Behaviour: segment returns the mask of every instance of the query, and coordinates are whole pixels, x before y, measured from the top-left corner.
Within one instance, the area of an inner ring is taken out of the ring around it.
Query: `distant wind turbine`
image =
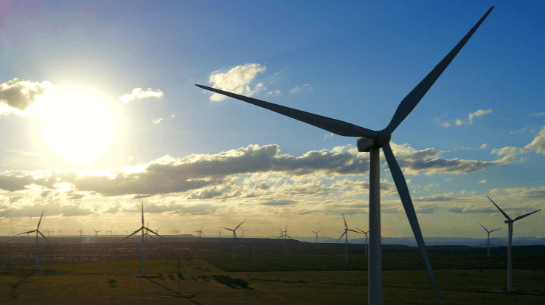
[[[366,249],[366,254],[368,257],[368,235],[369,231],[367,231],[367,232],[360,229],[356,228],[360,233],[365,234],[366,237],[365,242],[366,246],[365,251]]]
[[[315,231],[311,230],[311,232],[315,233],[316,240],[315,243],[318,243],[318,233],[322,230],[324,229],[319,229],[321,230]]]
[[[487,242],[487,256],[490,257],[489,244],[490,233],[494,232],[495,231],[502,229],[500,228],[489,231],[486,228],[480,224],[479,225],[488,233]]]
[[[348,264],[348,231],[351,231],[357,233],[361,233],[359,232],[348,228],[345,218],[344,213],[342,213],[345,227],[344,232],[337,241],[338,243],[342,238],[344,235],[345,239],[345,246],[346,244],[345,251],[345,263]]]
[[[498,205],[496,205],[494,201],[487,196],[487,197],[497,208],[504,216],[506,219],[504,222],[508,224],[508,291],[512,291],[512,254],[511,249],[513,230],[513,224],[514,222],[526,217],[537,212],[541,211],[541,209],[535,211],[521,216],[516,217],[515,219],[511,219]]]
[[[278,238],[281,238],[283,240],[284,248],[284,255],[287,255],[287,238],[292,239],[287,233],[288,232],[287,228],[287,224],[284,231],[279,227],[281,234]]]
[[[203,237],[203,233],[202,228],[203,230],[204,225],[203,225],[200,230],[198,230],[194,231],[198,233],[198,237],[201,238]]]
[[[104,230],[97,230],[93,227],[92,227],[95,232],[95,237],[97,238],[98,237],[98,233]]]
[[[139,231],[143,231],[141,236],[142,240],[141,248],[142,264],[141,273],[141,277],[146,277],[145,274],[145,259],[144,240],[144,236],[145,232],[144,231],[150,232],[162,238],[165,238],[163,237],[152,230],[148,228],[144,225],[144,217],[143,202],[142,204],[142,226],[131,234],[121,240],[122,241],[139,232]]]
[[[80,233],[80,237],[82,237],[82,230],[81,228],[78,232]]]
[[[242,238],[244,238],[244,232],[246,231],[250,231],[247,229],[241,229],[242,233]]]
[[[39,238],[38,234],[42,236],[50,244],[52,243],[39,231],[39,227],[44,213],[44,210],[41,215],[40,219],[37,226],[37,229],[35,230],[30,231],[22,233],[17,234],[17,235],[28,234],[34,232],[36,232],[36,270],[39,270]]]
[[[233,259],[236,259],[235,244],[235,242],[237,238],[236,231],[242,224],[245,220],[239,224],[235,229],[225,228],[227,227],[220,227],[222,228],[233,232]]]
[[[200,88],[231,97],[278,113],[317,127],[341,136],[358,137],[357,146],[359,152],[370,152],[369,182],[369,219],[370,239],[368,303],[372,305],[383,303],[381,263],[380,179],[379,149],[382,148],[394,181],[427,269],[438,303],[442,304],[441,300],[414,207],[405,178],[389,144],[392,134],[403,121],[417,105],[487,17],[494,7],[492,6],[477,23],[464,37],[428,75],[402,100],[388,126],[383,130],[375,131],[342,121],[240,95],[209,87],[196,84]]]

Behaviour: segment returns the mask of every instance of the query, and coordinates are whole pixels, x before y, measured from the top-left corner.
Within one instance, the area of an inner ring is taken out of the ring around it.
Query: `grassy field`
[[[140,271],[140,260],[131,260],[68,264],[43,265],[40,272],[32,272],[33,266],[22,266],[0,269],[0,303],[27,304],[97,304],[124,304],[135,303],[154,304],[159,302],[168,304],[367,304],[367,276],[365,255],[350,256],[350,265],[346,266],[343,255],[252,255],[240,253],[235,262],[227,256],[214,256],[190,259],[163,259],[146,261],[146,273],[157,277],[145,279],[136,277]],[[471,256],[433,255],[432,260],[444,304],[545,304],[545,276],[543,255],[527,255],[515,256],[514,284],[515,293],[505,293],[507,273],[505,269],[506,259],[502,256],[487,258],[483,256]],[[436,304],[428,276],[422,265],[420,255],[412,254],[386,254],[383,258],[384,269],[383,278],[385,304]],[[238,284],[226,277],[240,280]],[[526,266],[538,266],[531,270]]]

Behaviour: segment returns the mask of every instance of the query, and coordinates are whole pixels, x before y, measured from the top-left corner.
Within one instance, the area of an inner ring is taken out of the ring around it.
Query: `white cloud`
[[[485,143],[481,145],[479,149],[486,149],[487,147],[487,143]]]
[[[0,114],[12,112],[20,114],[25,114],[25,112],[30,106],[36,102],[38,98],[44,96],[48,91],[59,90],[49,82],[45,81],[41,83],[26,81],[21,81],[17,78],[14,78],[13,80],[0,84]]]
[[[447,122],[442,122],[440,126],[445,127],[450,127],[451,125],[451,124]]]
[[[484,179],[478,182],[479,183],[486,183],[487,182],[486,179]]]
[[[153,125],[154,124],[160,124],[163,119],[164,118],[158,118],[160,119],[152,120]]]
[[[473,121],[475,118],[483,116],[492,112],[492,109],[484,110],[480,109],[476,111],[468,114],[468,121],[464,121],[459,119],[456,120],[456,125],[458,126],[465,125],[469,125],[473,124]]]
[[[335,135],[332,133],[328,134],[326,134],[324,138],[324,140],[329,139],[327,138],[331,138]]]
[[[275,91],[270,91],[265,94],[267,94],[271,95],[272,94],[279,95],[281,94],[281,90],[273,90]]]
[[[266,69],[266,67],[256,63],[252,63],[250,64],[240,65],[230,69],[229,71],[222,73],[219,70],[212,72],[208,82],[214,85],[212,87],[218,89],[243,95],[251,96],[261,90],[265,90],[263,83],[258,83],[252,90],[249,85],[259,73],[263,73]],[[221,101],[227,97],[220,94],[214,93],[210,98],[211,101]]]
[[[544,116],[545,114],[545,112],[541,112],[543,113],[533,113],[529,115],[539,117],[541,116]]]
[[[163,96],[163,92],[162,91],[158,89],[159,90],[154,91],[150,88],[144,91],[142,88],[134,88],[131,94],[126,94],[119,98],[123,103],[127,103],[134,100],[138,99],[142,99],[151,97],[155,97],[158,98]]]
[[[293,94],[296,93],[301,92],[305,92],[309,91],[313,89],[311,85],[309,84],[305,84],[301,86],[297,86],[290,90],[289,89],[289,93]]]

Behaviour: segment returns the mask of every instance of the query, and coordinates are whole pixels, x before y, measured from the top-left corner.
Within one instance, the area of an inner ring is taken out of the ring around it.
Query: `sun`
[[[60,91],[53,95],[49,96],[39,111],[42,131],[47,144],[51,149],[59,155],[71,161],[79,163],[86,163],[94,160],[101,156],[110,146],[114,137],[116,124],[116,120],[111,110],[104,101],[94,96],[85,93],[68,91]]]

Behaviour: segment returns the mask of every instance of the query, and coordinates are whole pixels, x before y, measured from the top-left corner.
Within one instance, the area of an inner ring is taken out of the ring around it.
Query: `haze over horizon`
[[[493,12],[393,136],[391,146],[407,180],[424,237],[452,237],[485,238],[480,223],[489,228],[503,228],[493,236],[504,238],[507,232],[503,217],[485,196],[490,196],[511,218],[545,207],[545,110],[543,36],[537,29],[544,28],[543,3],[498,1],[439,3],[433,1],[372,3],[315,1],[305,2],[276,1],[271,3],[206,1],[202,2],[161,1],[157,3],[110,1],[86,3],[55,1],[1,1],[0,6],[0,126],[2,141],[0,152],[0,236],[34,229],[41,212],[45,210],[42,227],[73,235],[92,234],[92,228],[130,232],[140,221],[140,199],[152,229],[190,233],[204,226],[204,236],[217,236],[218,226],[233,227],[245,219],[246,236],[273,236],[287,224],[290,236],[315,236],[310,230],[324,228],[319,236],[341,236],[343,212],[350,227],[368,230],[368,153],[357,153],[356,138],[341,137],[266,110],[196,88],[197,83],[380,130],[390,121],[400,101],[452,48],[493,4]],[[385,160],[381,155],[382,237],[413,237]],[[514,237],[545,238],[541,212],[515,224]]]

